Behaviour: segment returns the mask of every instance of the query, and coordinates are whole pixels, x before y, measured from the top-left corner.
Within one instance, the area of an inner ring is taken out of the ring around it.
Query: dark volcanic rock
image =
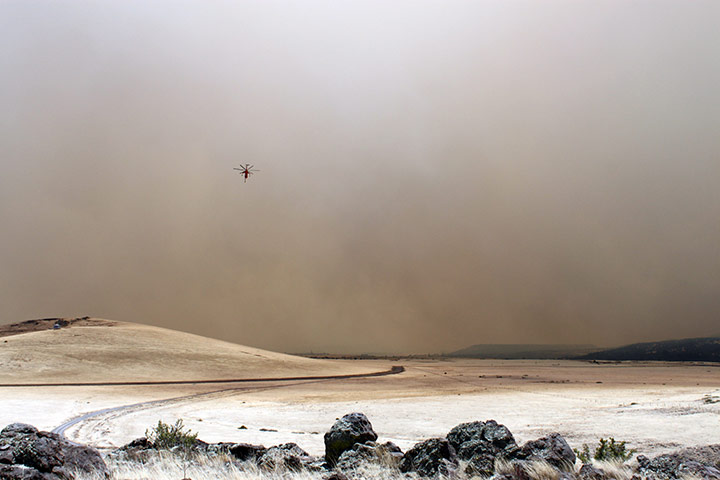
[[[460,458],[464,458],[460,454],[460,450],[463,445],[473,440],[483,438],[483,433],[485,425],[485,422],[476,421],[474,422],[464,423],[456,426],[447,434],[447,438],[450,443],[456,450]]]
[[[323,477],[323,480],[351,480],[348,476],[343,473],[339,472],[334,472],[329,475]]]
[[[578,476],[580,480],[605,480],[606,476],[604,471],[590,464],[583,464],[579,472]]]
[[[488,441],[496,448],[502,451],[512,450],[516,448],[516,443],[514,438],[508,428],[503,425],[499,424],[493,420],[489,420],[485,424],[483,432],[483,437]]]
[[[14,436],[21,435],[35,435],[40,432],[33,426],[28,424],[18,423],[14,423],[6,426],[0,433],[0,437]]]
[[[146,437],[142,437],[135,439],[130,442],[119,449],[125,450],[136,449],[147,449],[154,448],[154,444]]]
[[[155,445],[146,437],[140,437],[117,449],[116,449],[108,454],[115,459],[122,460],[140,462],[145,462],[150,458],[155,450]]]
[[[515,451],[517,447],[515,440],[510,431],[503,425],[499,424],[493,420],[485,422],[474,422],[462,424],[455,427],[448,433],[447,438],[450,443],[456,450],[461,459],[468,460],[475,454],[477,449],[490,452],[494,452],[497,454],[505,452],[509,454]]]
[[[238,443],[230,447],[229,452],[235,457],[239,460],[244,461],[254,461],[263,456],[268,449],[261,445],[256,445],[244,443]]]
[[[195,452],[202,452],[209,457],[216,457],[220,455],[231,455],[230,449],[237,444],[229,442],[221,442],[215,443],[206,444],[200,447],[195,447]],[[182,447],[180,447],[180,451],[182,452]]]
[[[495,458],[511,459],[515,457],[518,450],[518,447],[512,434],[504,425],[499,424],[493,420],[485,422],[474,422],[461,424],[453,428],[447,435],[447,439],[457,452],[459,459],[468,460],[468,465],[465,470],[469,475],[491,476],[494,471]]]
[[[562,436],[558,433],[552,433],[547,436],[526,443],[517,454],[517,458],[529,460],[542,460],[547,462],[556,468],[562,471],[568,471],[572,470],[576,459],[575,453]]]
[[[12,465],[0,464],[0,480],[56,480],[61,478],[54,474],[50,473],[42,473],[33,468],[22,465]]]
[[[669,454],[659,456],[651,460],[642,455],[637,457],[639,473],[644,476],[652,476],[662,479],[677,479],[687,476],[695,476],[706,479],[720,479],[720,444],[708,445],[710,446],[688,448]]]
[[[374,431],[370,422],[364,414],[360,413],[351,413],[336,421],[329,431],[324,435],[325,451],[325,457],[326,461],[330,466],[334,466],[342,453],[351,448],[357,443],[363,443],[377,440],[377,435]]]
[[[12,464],[14,459],[13,451],[11,445],[6,444],[4,445],[0,445],[0,464]]]
[[[57,434],[39,431],[34,426],[23,424],[12,424],[0,431],[0,461],[3,465],[0,474],[0,479],[9,478],[42,478],[48,480],[66,478],[72,478],[70,471],[76,470],[109,478],[109,471],[98,451],[86,446],[72,444]]]
[[[82,471],[88,473],[103,474],[109,478],[109,471],[102,457],[97,450],[86,446],[76,445],[71,445],[65,448],[65,461],[64,466],[66,469]]]
[[[351,449],[347,450],[341,454],[337,462],[337,467],[343,470],[349,470],[356,469],[365,464],[377,464],[393,468],[398,466],[403,456],[401,449],[391,441],[384,444],[378,444],[375,442],[369,441],[363,444],[355,444]]]
[[[416,472],[420,475],[426,477],[432,477],[440,475],[450,476],[458,469],[458,458],[453,447],[446,438],[433,438],[417,444],[404,455],[399,465],[401,472]]]
[[[258,465],[265,470],[280,470],[285,469],[294,471],[298,471],[315,460],[312,456],[311,458],[308,453],[303,450],[295,443],[289,443],[268,448],[258,460]]]

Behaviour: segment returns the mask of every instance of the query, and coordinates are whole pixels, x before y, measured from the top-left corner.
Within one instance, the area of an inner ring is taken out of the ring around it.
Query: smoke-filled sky
[[[86,315],[158,325],[274,350],[352,352],[440,352],[478,343],[588,343],[604,345],[720,334],[720,3],[715,0],[556,0],[550,1],[462,0],[65,1],[3,0],[0,13],[0,324],[42,317]],[[261,170],[245,184],[233,167],[246,162]]]

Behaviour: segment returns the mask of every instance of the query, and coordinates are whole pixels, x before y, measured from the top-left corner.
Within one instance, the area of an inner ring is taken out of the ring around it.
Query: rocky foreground
[[[455,427],[443,438],[432,438],[419,443],[405,453],[392,442],[378,443],[378,437],[366,415],[352,412],[338,420],[324,436],[325,457],[313,457],[293,443],[269,447],[240,443],[224,443],[210,444],[197,440],[188,448],[191,456],[226,457],[227,461],[269,472],[314,472],[326,480],[362,479],[364,467],[375,466],[402,473],[409,478],[461,478],[482,477],[494,480],[529,480],[542,477],[560,480],[601,480],[618,478],[617,471],[606,471],[596,465],[579,463],[573,450],[558,432],[518,446],[509,429],[494,421],[464,423]],[[33,426],[13,423],[0,431],[0,479],[53,480],[71,480],[86,473],[98,478],[112,478],[112,474],[101,454],[93,448],[74,444],[53,433],[39,431]],[[641,455],[627,468],[630,473],[626,478],[669,480],[695,478],[720,480],[720,444],[688,449],[650,459]],[[144,462],[157,453],[156,445],[144,437],[106,454],[106,460],[114,461]],[[188,450],[176,447],[177,453],[187,456]],[[542,465],[542,475],[538,474],[538,465]]]

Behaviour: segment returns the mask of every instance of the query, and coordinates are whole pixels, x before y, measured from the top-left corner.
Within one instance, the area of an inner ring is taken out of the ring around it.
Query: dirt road
[[[186,395],[170,398],[136,403],[101,409],[77,416],[52,429],[52,432],[65,436],[65,432],[72,427],[84,423],[93,422],[98,425],[104,425],[111,419],[115,420],[124,415],[154,408],[191,403],[199,399],[216,399],[240,394],[244,392],[270,390],[295,385],[361,378],[377,377],[402,373],[405,369],[401,366],[393,366],[391,369],[364,374],[358,374],[327,376],[288,377],[260,379],[242,379],[191,381],[128,382],[83,383],[85,384],[69,383],[41,384],[11,385],[0,385],[2,387],[100,386],[177,385],[252,383],[261,385],[252,387],[229,388],[208,392]]]

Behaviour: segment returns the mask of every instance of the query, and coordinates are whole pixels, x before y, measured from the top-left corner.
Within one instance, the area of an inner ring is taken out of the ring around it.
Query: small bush
[[[583,450],[573,449],[578,459],[584,464],[590,463],[591,457],[591,456],[588,445],[587,444],[583,444],[582,449]]]
[[[181,447],[184,449],[190,449],[197,441],[197,433],[193,433],[189,430],[185,431],[182,419],[178,419],[174,425],[167,424],[159,420],[156,427],[146,430],[145,434],[148,439],[154,446],[157,450],[169,450],[175,447]]]
[[[592,457],[594,460],[603,461],[628,461],[636,451],[631,449],[627,449],[625,440],[618,442],[612,437],[606,440],[601,438]],[[591,459],[590,454],[590,450],[587,444],[583,444],[582,450],[573,449],[576,455],[582,463],[589,463]]]

